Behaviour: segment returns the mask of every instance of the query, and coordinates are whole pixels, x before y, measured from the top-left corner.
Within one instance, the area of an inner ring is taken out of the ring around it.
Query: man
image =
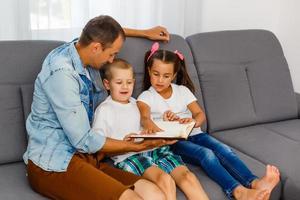
[[[130,141],[122,141],[106,138],[97,133],[92,131],[90,126],[95,108],[106,97],[106,93],[102,86],[99,70],[103,64],[112,61],[121,48],[125,39],[125,35],[145,37],[152,39],[169,40],[169,33],[162,27],[157,27],[143,31],[130,29],[123,30],[115,20],[108,16],[99,16],[89,21],[83,30],[79,39],[63,45],[53,50],[46,58],[35,82],[35,86],[31,113],[27,119],[26,126],[29,137],[28,147],[24,155],[24,160],[27,165],[28,179],[33,189],[42,194],[53,199],[103,199],[154,199],[158,200],[165,199],[164,195],[155,185],[132,174],[114,168],[101,162],[105,154],[114,154],[135,151],[140,151],[171,143],[170,141],[158,140],[149,140],[138,143]]]

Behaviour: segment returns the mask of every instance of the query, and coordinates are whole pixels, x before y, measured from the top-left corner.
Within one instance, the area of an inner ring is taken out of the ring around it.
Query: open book
[[[181,139],[187,139],[189,135],[193,129],[195,125],[195,123],[194,121],[186,124],[181,124],[177,121],[155,121],[155,123],[159,128],[163,130],[164,131],[158,132],[157,132],[154,134],[140,134],[130,136],[133,138],[162,138]]]

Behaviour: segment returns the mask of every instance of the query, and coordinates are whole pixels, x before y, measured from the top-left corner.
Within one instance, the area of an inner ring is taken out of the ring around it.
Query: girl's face
[[[150,79],[151,84],[154,89],[159,93],[163,93],[164,92],[170,87],[171,83],[175,77],[174,70],[174,64],[172,63],[165,63],[160,60],[156,59],[154,59],[153,64],[152,66],[148,68]]]
[[[104,83],[106,90],[110,90],[110,94],[113,100],[114,100],[120,103],[124,103],[124,104],[128,103],[131,96],[133,92],[134,84],[135,79],[134,81],[132,70],[128,69],[124,69],[112,68],[111,71],[112,76],[111,80],[104,79]]]

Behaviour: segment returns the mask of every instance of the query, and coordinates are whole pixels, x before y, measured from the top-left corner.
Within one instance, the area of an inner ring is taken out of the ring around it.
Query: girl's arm
[[[195,101],[191,103],[187,106],[190,111],[191,111],[192,115],[192,116],[195,121],[196,122],[195,127],[200,127],[206,119],[205,114],[202,110],[198,103],[196,102],[198,101]]]
[[[124,31],[126,36],[133,37],[143,37],[147,38],[151,40],[158,40],[165,41],[169,41],[169,34],[166,28],[159,26],[155,26],[157,27],[149,28],[151,29],[141,30],[135,29],[123,28]]]
[[[137,105],[139,109],[141,117],[141,123],[142,127],[146,130],[147,133],[154,133],[160,131],[162,131],[152,120],[150,116],[151,116],[151,112],[150,107],[146,104],[140,101],[137,101]]]

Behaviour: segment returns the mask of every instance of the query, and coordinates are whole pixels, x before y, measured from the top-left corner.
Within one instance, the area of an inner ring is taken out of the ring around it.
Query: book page
[[[168,121],[155,121],[155,123],[158,127],[162,129],[164,131],[158,132],[157,132],[154,134],[140,134],[134,135],[131,137],[138,138],[169,138],[186,139],[192,130],[195,124],[195,122],[193,122],[186,124],[180,124],[180,123],[176,121],[172,122]]]

